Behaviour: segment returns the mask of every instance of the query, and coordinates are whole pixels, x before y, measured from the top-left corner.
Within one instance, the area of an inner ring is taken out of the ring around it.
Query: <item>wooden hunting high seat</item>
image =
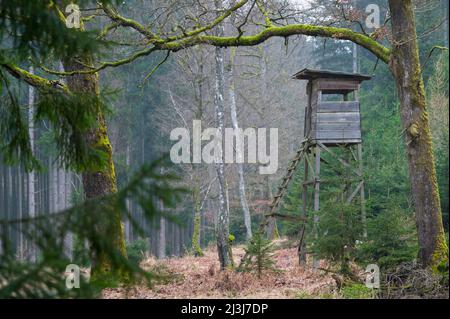
[[[362,81],[371,79],[370,76],[360,74],[309,69],[305,68],[294,75],[293,79],[308,80],[307,88],[308,100],[308,104],[305,111],[304,132],[304,136],[309,139],[312,144],[319,142],[330,147],[339,144],[357,144],[361,143],[360,108],[357,92]]]

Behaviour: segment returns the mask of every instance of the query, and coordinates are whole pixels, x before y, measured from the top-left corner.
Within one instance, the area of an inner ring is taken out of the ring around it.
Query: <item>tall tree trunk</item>
[[[166,257],[166,234],[165,230],[166,226],[165,227],[166,222],[165,217],[161,216],[159,222],[159,227],[158,236],[159,234],[158,243],[159,243],[158,248],[158,258],[162,259]],[[164,207],[162,201],[161,201],[160,205],[161,211],[165,208]]]
[[[396,79],[401,108],[401,118],[406,134],[406,146],[412,195],[414,204],[419,243],[419,259],[424,267],[430,266],[435,269],[440,264],[448,260],[448,250],[445,239],[436,173],[426,104],[424,87],[419,57],[419,53],[415,23],[414,8],[411,0],[398,1],[390,0],[389,2],[392,20],[392,27],[394,42],[391,56],[390,67]]]
[[[236,160],[237,170],[239,181],[238,180],[239,195],[242,209],[244,217],[244,222],[246,230],[246,239],[249,240],[252,238],[251,220],[250,212],[247,201],[246,197],[245,186],[244,171],[243,166],[243,155],[241,152],[241,148],[237,146],[236,149]],[[228,78],[229,76],[229,86],[230,108],[232,127],[236,132],[239,128],[237,116],[236,99],[235,92],[234,69],[234,58],[236,49],[231,47],[230,56],[230,64],[228,69],[229,71]]]
[[[228,252],[229,228],[229,218],[226,203],[226,186],[224,170],[223,151],[220,155],[219,163],[216,164],[216,169],[218,178],[219,192],[219,206],[216,224],[217,247],[221,269],[224,269],[230,265],[230,260]],[[222,138],[224,130],[224,88],[225,84],[224,75],[224,49],[220,47],[215,47],[215,96],[214,100],[217,126],[218,130],[218,135]],[[217,36],[223,36],[224,32],[224,27],[220,25],[217,31]],[[215,0],[215,7],[217,11],[221,9],[221,0]]]
[[[175,256],[179,257],[180,255],[181,257],[181,252],[180,254],[181,248],[180,250],[181,245],[180,232],[180,227],[176,224],[174,224],[175,240]]]
[[[259,64],[261,71],[261,93],[262,105],[266,106],[271,105],[268,90],[268,84],[270,83],[270,79],[268,79],[268,64],[265,57],[264,47],[262,46],[258,49]],[[268,239],[272,240],[279,237],[277,225],[276,218],[271,215],[268,219],[268,223],[265,231]],[[270,200],[273,196],[271,188],[270,183],[269,175],[266,175],[265,180],[267,187],[267,193],[265,198]],[[268,206],[267,209],[271,209]]]
[[[64,171],[65,176],[64,181],[65,181],[64,186],[64,204],[63,208],[65,209],[72,205],[70,205],[70,202],[71,190],[72,178],[72,174],[69,172]],[[71,260],[73,260],[73,233],[70,232],[65,235],[64,242],[64,244],[66,256]]]
[[[17,180],[18,186],[17,190],[18,196],[18,207],[17,216],[20,220],[24,217],[23,210],[23,197],[24,199],[23,189],[22,184],[23,186],[23,169],[19,166],[17,170]],[[17,255],[20,260],[23,260],[23,240],[22,225],[18,225],[17,240],[18,240],[17,247],[17,251],[18,249]]]
[[[50,176],[49,181],[49,187],[48,189],[51,208],[49,212],[52,213],[56,212],[59,210],[58,203],[58,196],[59,198],[58,189],[58,167],[56,163],[50,158],[49,157],[50,166],[51,164],[49,171]]]
[[[2,203],[2,218],[7,219],[8,217],[9,205],[9,201],[8,182],[9,184],[8,175],[8,171],[10,168],[10,166],[4,165],[2,165],[2,194],[3,192],[2,200],[1,205]],[[0,248],[0,252],[3,253],[4,244],[5,244],[4,240],[8,240],[7,236],[7,232],[6,228],[2,227],[1,229],[3,233],[0,234],[1,235],[0,240],[1,245]]]
[[[33,86],[29,86],[28,95],[28,129],[30,141],[30,147],[33,152],[34,150],[35,139],[34,120],[34,109],[35,91]],[[31,219],[36,216],[36,197],[35,186],[36,178],[35,173],[32,169],[28,174],[28,215]],[[29,240],[26,245],[27,252],[31,261],[36,261],[36,253],[35,248]],[[28,69],[31,74],[35,73],[32,66]]]
[[[162,259],[166,257],[166,244],[165,225],[166,221],[164,217],[160,217],[159,234],[159,239],[158,254],[158,258]]]
[[[192,242],[192,246],[195,256],[203,256],[203,254],[200,243],[201,233],[201,207],[200,188],[198,185],[198,180],[195,180],[195,183],[193,191],[194,210],[193,227]]]
[[[59,210],[65,209],[69,206],[70,202],[71,190],[72,176],[71,172],[66,170],[62,168],[59,168],[63,178],[59,180],[58,189],[58,196],[61,196],[61,204]],[[73,259],[73,234],[69,232],[70,233],[66,233],[64,240],[64,247],[66,256],[71,260]],[[64,68],[63,63],[59,60],[59,72],[65,72]],[[67,81],[63,78],[62,81],[67,86]]]
[[[162,259],[166,257],[166,231],[165,233],[166,228],[165,223],[166,225],[166,220],[164,216],[161,216],[159,221],[158,242],[158,256],[161,260]],[[161,200],[160,203],[160,210],[164,212],[164,204]],[[163,173],[163,169],[161,169],[161,174]]]
[[[85,134],[86,144],[105,153],[107,161],[105,167],[95,170],[84,171],[82,174],[83,187],[86,199],[90,199],[106,195],[117,192],[116,178],[112,156],[112,149],[107,132],[107,128],[104,116],[99,107],[98,110],[96,127]],[[116,211],[113,216],[108,216],[101,220],[109,223],[106,227],[102,228],[103,236],[111,239],[114,246],[124,255],[126,255],[124,235],[120,212]],[[99,94],[99,83],[98,74],[84,74],[71,76],[67,78],[67,85],[72,92],[78,93]],[[113,274],[118,274],[116,269],[111,269],[111,262],[103,252],[97,252],[92,258],[92,278],[107,276]],[[85,69],[85,65],[92,65],[90,57],[78,60],[78,59],[65,60],[63,63],[65,71],[72,71]]]
[[[128,141],[127,140],[126,155],[126,162],[127,176],[128,181],[129,179],[129,173],[130,169],[131,159],[130,145]],[[125,221],[125,240],[128,242],[130,242],[130,230],[131,224],[129,219],[127,218]],[[132,204],[129,198],[126,201],[126,206],[128,211],[132,211],[131,208]]]

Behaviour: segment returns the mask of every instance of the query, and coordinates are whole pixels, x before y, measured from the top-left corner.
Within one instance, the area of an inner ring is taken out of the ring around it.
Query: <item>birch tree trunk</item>
[[[420,64],[413,3],[409,0],[400,1],[390,0],[389,3],[392,19],[393,45],[390,63],[391,70],[396,80],[401,109],[401,119],[406,134],[406,146],[412,195],[414,202],[415,214],[419,240],[419,259],[424,267],[430,266],[435,269],[440,265],[448,261],[448,249],[445,239],[435,165],[425,97],[425,92]]]
[[[34,119],[34,113],[35,91],[33,86],[29,86],[28,93],[28,130],[30,142],[30,150],[34,151],[35,140]],[[36,197],[35,186],[36,178],[35,173],[32,169],[28,174],[28,217],[32,218],[36,216]],[[28,243],[26,246],[29,254],[29,258],[32,262],[36,261],[36,249],[32,243],[28,241]],[[34,69],[31,65],[28,71],[32,74],[34,74]]]
[[[216,226],[217,246],[220,264],[222,270],[230,265],[230,259],[228,246],[229,234],[229,218],[226,203],[226,186],[224,168],[223,151],[220,155],[219,163],[216,163],[216,170],[218,179],[219,193],[219,201]],[[224,68],[224,49],[220,47],[215,47],[215,95],[214,100],[216,119],[218,131],[218,136],[222,137],[224,130],[224,93],[225,89]],[[219,25],[217,32],[217,36],[224,36],[224,29],[223,25]],[[215,6],[216,10],[220,10],[222,5],[220,0],[215,0]]]
[[[250,213],[246,197],[244,173],[243,164],[243,155],[240,147],[236,147],[236,164],[239,181],[238,180],[239,195],[242,209],[244,217],[244,222],[246,230],[246,239],[249,240],[252,238],[251,219]],[[230,55],[229,75],[228,73],[229,81],[229,86],[230,108],[232,127],[236,132],[239,128],[237,116],[236,99],[235,92],[234,69],[235,48],[231,48]]]

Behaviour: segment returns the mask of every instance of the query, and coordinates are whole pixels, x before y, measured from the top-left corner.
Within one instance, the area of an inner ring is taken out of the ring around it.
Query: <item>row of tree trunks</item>
[[[70,196],[72,189],[72,173],[66,172],[62,174],[56,174],[56,170],[50,166],[53,159],[42,158],[41,161],[45,165],[51,168],[47,171],[31,174],[20,166],[14,166],[0,165],[0,218],[5,217],[16,220],[32,218],[42,214],[51,214],[64,209],[71,205]],[[13,244],[12,248],[19,260],[37,261],[37,253],[35,245],[27,239],[26,232],[28,223],[24,223],[9,225],[8,232]],[[70,236],[67,236],[65,242],[65,252],[70,258],[72,248]],[[54,210],[54,202],[56,198],[58,203],[58,210]],[[57,180],[53,180],[53,176],[57,176]],[[30,206],[30,201],[34,204]],[[29,210],[31,206],[34,210]]]

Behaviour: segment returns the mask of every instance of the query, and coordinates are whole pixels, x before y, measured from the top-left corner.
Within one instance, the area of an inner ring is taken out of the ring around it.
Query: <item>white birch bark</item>
[[[220,155],[219,163],[216,163],[216,170],[218,179],[219,191],[219,202],[216,231],[218,252],[221,269],[224,269],[230,265],[230,257],[228,253],[229,227],[229,217],[226,205],[226,188],[224,168],[223,151]],[[214,98],[215,112],[218,131],[218,136],[222,137],[224,130],[224,93],[225,89],[224,68],[224,49],[216,46],[215,51],[215,96]],[[217,29],[217,36],[223,36],[224,32],[224,28],[221,24]],[[222,4],[220,0],[215,0],[215,9],[220,11]]]
[[[238,180],[239,195],[242,209],[244,217],[244,222],[246,230],[246,239],[250,240],[252,236],[251,222],[251,218],[249,209],[246,197],[245,184],[243,165],[243,155],[240,147],[236,147],[236,164],[239,181]],[[237,112],[235,91],[234,70],[234,64],[235,48],[232,48],[230,53],[229,78],[229,86],[230,108],[232,127],[236,132],[239,128],[237,116]]]
[[[35,94],[34,87],[30,85],[28,92],[28,130],[30,142],[30,147],[33,152],[34,150],[35,141],[34,120],[34,106]],[[28,216],[32,218],[36,216],[36,195],[35,186],[36,178],[35,173],[32,169],[28,174]],[[33,244],[30,241],[27,246],[30,261],[34,262],[36,259],[36,250]],[[32,74],[34,74],[34,69],[31,65],[28,71]]]

